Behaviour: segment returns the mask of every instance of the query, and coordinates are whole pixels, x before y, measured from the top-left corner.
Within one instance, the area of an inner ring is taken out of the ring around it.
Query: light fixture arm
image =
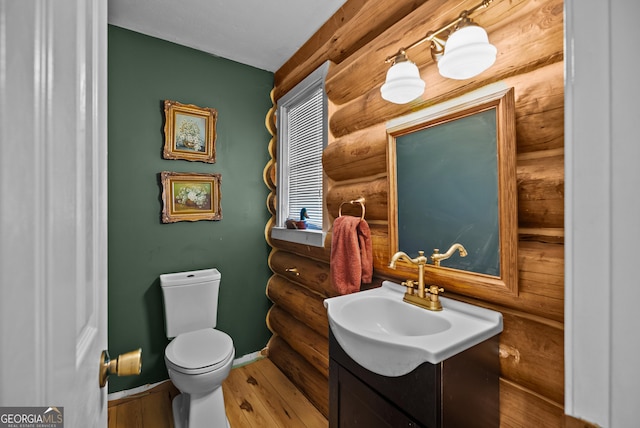
[[[400,48],[397,53],[386,58],[385,63],[395,62],[396,58],[402,57],[406,58],[406,51],[414,48],[425,42],[431,42],[432,46],[432,58],[437,61],[442,54],[444,47],[444,40],[437,37],[440,35],[454,27],[462,21],[468,19],[475,11],[488,7],[493,0],[484,0],[470,9],[461,12],[457,18],[445,25],[434,31],[430,31],[422,38],[412,43],[406,47]]]

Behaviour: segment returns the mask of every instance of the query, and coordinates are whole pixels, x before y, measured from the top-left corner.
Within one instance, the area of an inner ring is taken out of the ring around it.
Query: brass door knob
[[[142,363],[142,349],[142,348],[119,355],[115,360],[111,360],[107,350],[102,351],[100,359],[100,365],[99,382],[101,388],[105,386],[109,375],[112,374],[119,376],[139,375],[141,373]]]

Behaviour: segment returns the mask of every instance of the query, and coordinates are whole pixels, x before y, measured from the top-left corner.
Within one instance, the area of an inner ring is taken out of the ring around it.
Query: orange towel
[[[372,280],[373,268],[372,249],[370,229],[366,221],[354,216],[340,216],[334,222],[333,227],[330,266],[331,278],[334,287],[339,294],[347,294],[359,291],[361,283],[370,283]]]

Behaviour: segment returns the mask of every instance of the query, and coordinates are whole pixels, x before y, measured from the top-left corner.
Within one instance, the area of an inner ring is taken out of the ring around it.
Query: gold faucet
[[[404,260],[418,266],[418,296],[421,298],[425,298],[424,273],[424,266],[427,264],[428,260],[426,256],[424,256],[424,251],[418,251],[419,256],[413,259],[404,252],[401,251],[394,254],[390,262],[389,267],[395,269],[397,260]],[[407,294],[413,295],[414,281],[409,280],[406,282],[401,284],[409,288]]]
[[[416,283],[412,280],[407,280],[401,284],[408,288],[403,298],[404,301],[432,311],[438,311],[442,310],[442,305],[439,299],[439,293],[445,292],[443,288],[433,285],[426,288],[424,282],[424,270],[428,260],[424,255],[424,251],[418,251],[418,257],[412,258],[400,250],[392,256],[389,267],[395,269],[398,260],[404,260],[417,266],[418,268],[418,274],[417,295],[414,291]],[[461,244],[455,243],[443,254],[439,253],[439,249],[434,249],[434,253],[430,257],[436,267],[440,265],[440,261],[450,258],[457,249],[461,257],[467,256],[467,251]]]
[[[455,243],[444,253],[439,253],[439,249],[434,249],[434,253],[430,257],[434,264],[434,266],[440,266],[440,262],[449,258],[453,255],[456,250],[458,250],[461,257],[466,257],[467,253],[466,249],[460,243]]]
[[[403,298],[405,302],[410,303],[429,310],[438,311],[442,310],[442,306],[439,300],[439,293],[444,291],[443,289],[433,285],[426,289],[424,282],[424,268],[428,261],[427,257],[424,255],[424,251],[418,251],[419,256],[413,259],[403,252],[398,252],[394,254],[390,262],[389,267],[395,269],[398,260],[404,260],[417,266],[418,272],[417,295],[414,291],[415,282],[411,279],[401,283],[408,289]]]

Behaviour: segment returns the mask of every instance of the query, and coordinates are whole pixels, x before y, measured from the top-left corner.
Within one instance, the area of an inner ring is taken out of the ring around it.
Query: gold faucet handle
[[[408,280],[403,282],[400,284],[408,288],[414,288],[416,284],[416,282],[412,280]]]
[[[444,292],[444,289],[439,287],[435,285],[431,285],[428,290],[429,293],[435,295],[437,295]]]
[[[409,294],[414,294],[415,286],[416,286],[416,282],[412,280],[408,280],[403,282],[400,284],[408,288],[407,292]]]

